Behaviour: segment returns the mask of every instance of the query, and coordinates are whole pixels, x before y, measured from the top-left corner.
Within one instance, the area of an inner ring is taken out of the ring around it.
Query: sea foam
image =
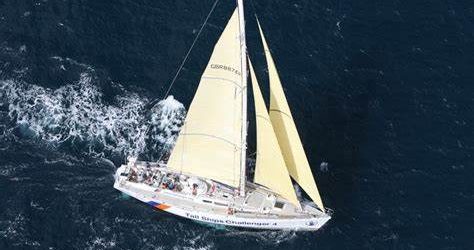
[[[173,144],[185,116],[186,111],[182,104],[171,96],[159,102],[149,110],[145,110],[148,99],[137,94],[126,91],[117,96],[111,104],[105,102],[100,88],[94,85],[93,73],[82,73],[77,82],[63,86],[57,89],[51,89],[14,80],[0,80],[0,109],[3,113],[2,126],[6,127],[4,134],[12,133],[20,137],[35,138],[57,146],[67,145],[81,150],[89,154],[99,155],[110,154],[121,154],[122,156],[148,154],[155,158],[160,156],[150,152],[169,150]]]

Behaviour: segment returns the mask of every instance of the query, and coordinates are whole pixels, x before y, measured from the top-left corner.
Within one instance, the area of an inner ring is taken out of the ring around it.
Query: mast
[[[240,176],[240,195],[245,197],[246,171],[246,149],[247,145],[246,141],[247,131],[247,53],[245,33],[245,28],[244,9],[243,0],[237,0],[238,11],[239,17],[240,41],[241,55],[242,93],[242,115],[241,136],[242,140],[241,145],[241,153]]]

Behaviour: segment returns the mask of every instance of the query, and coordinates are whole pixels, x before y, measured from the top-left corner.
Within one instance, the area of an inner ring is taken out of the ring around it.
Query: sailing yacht
[[[279,78],[277,70],[262,29],[257,18],[257,22],[267,61],[270,86],[270,106],[267,110],[253,67],[247,55],[244,18],[243,0],[238,0],[237,5],[214,49],[208,64],[203,74],[174,147],[167,162],[143,162],[131,157],[127,163],[116,170],[114,188],[156,208],[179,216],[207,223],[246,228],[282,230],[317,230],[331,218],[324,206],[305,153]],[[247,73],[250,72],[255,110],[257,148],[254,180],[246,180],[247,97]],[[313,202],[300,202],[297,197],[292,179],[303,189]]]

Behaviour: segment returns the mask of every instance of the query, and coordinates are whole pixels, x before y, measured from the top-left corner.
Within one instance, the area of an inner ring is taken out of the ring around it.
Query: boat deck
[[[305,208],[304,210],[285,200],[276,194],[263,187],[248,182],[246,196],[240,196],[235,189],[220,183],[214,181],[173,172],[167,169],[166,165],[146,162],[136,162],[131,165],[123,165],[117,180],[116,181],[116,188],[121,191],[145,202],[154,201],[172,206],[178,206],[182,209],[192,212],[201,212],[225,215],[232,215],[237,217],[288,218],[310,218],[324,214],[316,209]]]

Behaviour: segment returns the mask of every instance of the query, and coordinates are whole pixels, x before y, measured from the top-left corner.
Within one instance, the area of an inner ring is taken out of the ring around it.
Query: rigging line
[[[248,1],[250,2],[254,13],[255,18],[258,20],[258,17],[255,5],[253,1],[253,0]]]
[[[209,12],[201,26],[192,43],[181,63],[174,77],[165,94],[162,98],[163,99],[156,98],[147,103],[144,107],[145,112],[150,109],[158,102],[165,99],[168,95],[172,88],[189,56],[197,41],[208,21],[219,1],[220,0],[215,0]],[[145,130],[145,135],[147,134],[150,128],[150,126]],[[163,153],[161,157],[159,158],[161,159],[164,153]]]
[[[168,95],[171,89],[177,78],[189,56],[197,41],[204,28],[207,23],[219,0],[216,0],[211,8],[211,9],[200,28],[191,46],[187,52],[183,60],[174,77],[164,96],[163,95],[163,99]]]
[[[210,11],[201,26],[196,36],[193,41],[193,42],[182,61],[178,69],[165,93],[165,95],[161,99],[165,99],[168,95],[172,88],[189,56],[197,41],[200,36],[210,17],[213,12],[219,1],[220,0],[216,0],[212,6]],[[153,107],[154,103],[160,99],[157,98],[155,99],[149,103],[149,107]]]

